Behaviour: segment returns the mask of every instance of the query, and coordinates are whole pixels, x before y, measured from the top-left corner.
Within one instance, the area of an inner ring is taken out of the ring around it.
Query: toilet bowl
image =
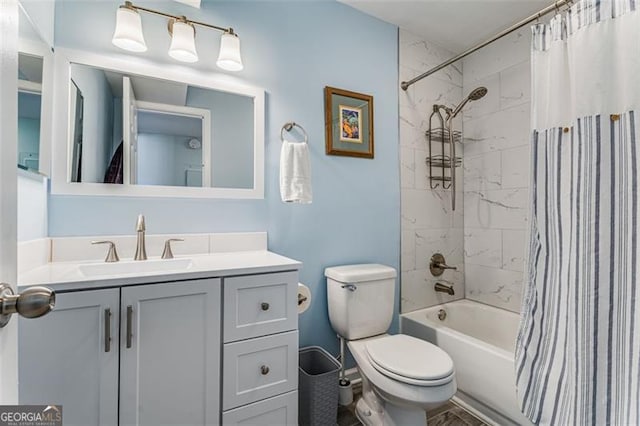
[[[367,264],[341,266],[326,269],[330,321],[334,329],[344,339],[357,364],[362,379],[363,395],[356,405],[356,415],[363,424],[379,426],[412,425],[426,425],[426,410],[437,406],[451,398],[457,392],[453,362],[446,352],[431,343],[403,334],[390,335],[386,333],[393,316],[396,270],[388,266]]]
[[[443,350],[427,342],[405,335],[384,335],[348,342],[348,347],[357,363],[363,382],[363,398],[357,403],[356,414],[362,423],[368,425],[399,425],[426,424],[426,410],[437,406],[451,398],[456,392],[455,374],[452,360]]]

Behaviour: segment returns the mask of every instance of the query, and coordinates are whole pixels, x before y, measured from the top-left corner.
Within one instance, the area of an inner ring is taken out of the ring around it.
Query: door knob
[[[26,318],[37,318],[46,314],[52,310],[55,304],[55,292],[49,288],[43,287],[30,287],[21,293],[16,295],[8,284],[0,283],[0,328],[5,326],[9,321],[12,314],[17,313]]]

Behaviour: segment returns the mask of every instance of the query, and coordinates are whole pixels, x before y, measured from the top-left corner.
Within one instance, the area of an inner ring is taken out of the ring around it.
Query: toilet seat
[[[439,386],[453,380],[454,374],[453,362],[447,353],[440,348],[428,342],[406,335],[398,334],[387,336],[367,342],[366,346],[366,352],[371,364],[377,371],[386,376],[407,384],[419,386]]]

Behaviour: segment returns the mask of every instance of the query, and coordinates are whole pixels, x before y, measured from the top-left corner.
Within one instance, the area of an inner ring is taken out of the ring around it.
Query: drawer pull
[[[261,308],[264,312],[265,311],[269,310],[270,306],[269,303],[263,302],[261,304]]]
[[[260,368],[261,372],[262,375],[266,375],[268,374],[270,370],[268,366],[264,365],[263,364]]]

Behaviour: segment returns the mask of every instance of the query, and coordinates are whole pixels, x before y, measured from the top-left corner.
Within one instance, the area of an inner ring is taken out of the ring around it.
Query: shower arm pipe
[[[559,0],[554,3],[544,8],[538,12],[524,19],[504,30],[487,40],[457,55],[445,62],[408,81],[403,81],[401,84],[401,88],[405,91],[413,84],[431,75],[460,60],[480,49],[509,34],[526,25],[541,18],[543,16],[553,11],[559,11],[559,8],[568,4],[573,3],[573,0]]]

